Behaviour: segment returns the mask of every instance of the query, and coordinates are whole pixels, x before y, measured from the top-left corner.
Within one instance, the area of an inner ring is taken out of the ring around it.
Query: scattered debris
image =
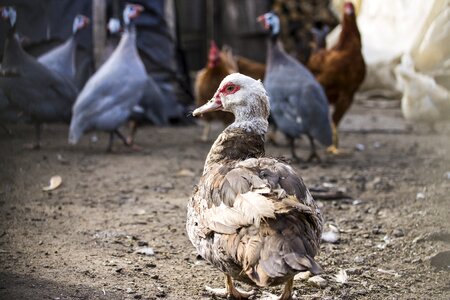
[[[377,141],[373,143],[373,147],[376,149],[380,148],[382,145],[383,144]]]
[[[362,144],[359,143],[355,145],[355,149],[358,151],[363,151],[365,150],[365,146],[366,145]]]
[[[324,288],[328,285],[327,281],[323,278],[319,276],[314,276],[310,278],[309,278],[307,282],[312,285],[319,288]]]
[[[43,187],[42,190],[45,191],[50,191],[54,190],[60,186],[62,182],[62,180],[61,176],[56,175],[56,176],[51,177],[49,186]]]
[[[144,248],[140,248],[135,251],[135,253],[149,256],[154,256],[155,254],[153,248],[149,247],[142,247]]]
[[[327,243],[331,243],[333,244],[338,242],[340,238],[338,232],[336,232],[329,230],[331,231],[326,231],[322,233],[322,238],[321,236],[322,241]]]
[[[348,281],[349,276],[348,276],[346,271],[342,269],[340,269],[338,273],[334,276],[334,280],[339,283],[344,284],[346,284]]]
[[[67,159],[63,158],[63,157],[62,155],[58,153],[57,155],[57,159],[60,163],[66,165],[64,164],[69,164],[69,161]]]
[[[360,256],[356,256],[354,259],[355,264],[356,263],[361,264],[364,262],[364,257]]]
[[[416,200],[421,200],[425,199],[425,194],[421,192],[420,192],[416,194]]]
[[[397,272],[394,270],[385,270],[380,268],[376,270],[381,273],[386,274],[392,275],[396,277],[401,277],[401,275]]]

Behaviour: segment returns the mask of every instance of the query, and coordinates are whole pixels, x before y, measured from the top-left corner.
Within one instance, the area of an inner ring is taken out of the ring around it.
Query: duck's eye
[[[233,91],[235,87],[232,85],[231,85],[227,87],[226,90],[228,92],[232,92]]]

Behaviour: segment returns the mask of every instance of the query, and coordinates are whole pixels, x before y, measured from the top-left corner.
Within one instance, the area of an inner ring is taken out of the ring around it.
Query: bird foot
[[[327,152],[334,155],[338,155],[340,154],[340,150],[334,145],[331,145],[333,146],[329,146],[327,149]]]
[[[241,300],[248,299],[255,294],[255,293],[254,289],[248,292],[241,290],[235,287],[230,291],[229,291],[225,288],[212,288],[208,286],[205,286],[205,290],[211,294],[216,296],[219,297],[231,299]]]
[[[288,297],[287,298],[282,295],[280,296],[278,296],[274,294],[267,292],[263,291],[262,296],[260,299],[261,300],[295,300],[300,299],[294,295],[291,295]]]

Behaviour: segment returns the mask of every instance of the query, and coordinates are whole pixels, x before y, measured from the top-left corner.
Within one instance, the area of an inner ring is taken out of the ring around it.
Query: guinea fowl
[[[270,12],[259,17],[258,20],[264,23],[264,27],[270,30],[271,34],[268,44],[267,55],[267,68],[264,83],[271,100],[271,116],[274,122],[275,127],[280,130],[286,135],[290,142],[292,155],[294,159],[298,159],[295,150],[295,139],[303,134],[307,136],[310,142],[311,148],[308,162],[315,158],[320,159],[316,151],[314,140],[318,140],[322,145],[329,146],[332,142],[331,126],[329,114],[328,102],[324,92],[320,85],[315,79],[311,72],[295,59],[285,52],[281,43],[278,39],[280,28],[280,23],[277,15]]]
[[[51,70],[55,71],[73,81],[75,80],[76,69],[75,64],[75,57],[77,44],[76,40],[78,31],[85,27],[89,24],[89,19],[82,15],[77,15],[74,20],[73,25],[73,33],[69,39],[66,42],[59,46],[42,55],[37,60]]]
[[[36,148],[40,148],[40,140],[41,124],[49,122],[70,122],[71,108],[77,94],[76,88],[69,80],[55,72],[48,69],[25,52],[22,48],[15,33],[16,27],[16,10],[12,7],[6,7],[2,9],[2,16],[9,21],[10,28],[8,30],[4,51],[2,66],[2,71],[0,75],[0,87],[3,91],[4,95],[9,101],[11,109],[23,112],[30,121],[36,125],[36,143],[31,147]]]
[[[140,99],[142,98],[147,80],[147,74],[144,66],[138,54],[136,46],[136,30],[132,20],[139,16],[143,9],[142,6],[135,4],[127,4],[123,12],[124,22],[126,27],[119,44],[111,56],[88,81],[78,97],[73,108],[73,115],[69,133],[69,142],[73,144],[78,142],[83,133],[95,130],[100,130],[110,132],[110,138],[107,150],[112,151],[113,138],[115,133],[122,140],[125,145],[129,145],[123,135],[119,132],[118,128],[128,120],[132,112],[133,107],[137,105]]]
[[[217,110],[224,110],[234,114],[236,120],[223,131],[214,143],[206,159],[202,176],[187,205],[187,232],[190,240],[202,257],[226,274],[226,290],[218,292],[221,296],[229,296],[239,299],[247,299],[251,293],[240,291],[233,286],[233,279],[258,287],[274,286],[286,283],[281,300],[292,299],[293,278],[296,273],[308,270],[315,275],[322,270],[313,258],[318,253],[322,227],[322,218],[319,210],[311,195],[302,180],[288,164],[277,159],[265,157],[264,143],[270,109],[268,96],[261,82],[236,72],[228,76],[223,80],[212,99],[204,105],[193,111],[194,116]]]
[[[205,99],[210,99],[222,80],[228,75],[238,71],[232,67],[235,64],[233,60],[229,59],[223,59],[228,57],[222,54],[218,47],[216,45],[214,41],[211,41],[211,46],[209,50],[208,61],[207,66],[199,71],[197,74],[194,85],[195,89],[196,105],[199,106],[204,104]],[[215,112],[203,117],[206,122],[201,139],[203,141],[207,141],[210,130],[210,123],[214,120],[220,120],[227,125],[233,121],[233,115],[226,112]]]

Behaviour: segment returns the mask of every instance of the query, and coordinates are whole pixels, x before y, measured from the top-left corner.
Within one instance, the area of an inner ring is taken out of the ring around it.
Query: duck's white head
[[[235,123],[246,122],[252,122],[255,120],[261,120],[266,122],[269,116],[270,110],[269,100],[265,89],[260,81],[239,73],[234,73],[224,78],[212,99],[202,106],[193,111],[193,115],[196,116],[212,111],[222,110],[233,113],[235,117]]]

